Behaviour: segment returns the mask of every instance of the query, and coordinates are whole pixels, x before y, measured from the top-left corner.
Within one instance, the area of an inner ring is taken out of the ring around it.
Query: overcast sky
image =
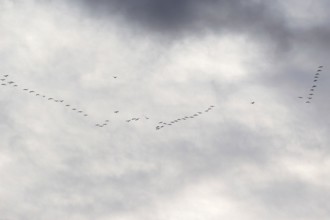
[[[330,2],[326,0],[131,0],[58,0],[1,0],[0,8],[0,80],[0,129],[0,220],[220,220],[324,220],[330,217],[330,115],[329,59],[330,43]],[[180,118],[178,122],[156,129],[160,121],[168,124]]]

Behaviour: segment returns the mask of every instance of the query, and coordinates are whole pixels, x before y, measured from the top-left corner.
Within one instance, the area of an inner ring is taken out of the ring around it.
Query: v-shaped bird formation
[[[54,96],[50,96],[42,93],[34,89],[24,88],[24,87],[20,90],[30,95],[33,95],[40,98],[45,100],[48,102],[53,102],[61,105],[65,108],[72,112],[84,117],[89,117],[89,113],[88,115],[86,111],[84,111],[60,98],[55,98]],[[7,86],[18,87],[19,90],[20,86],[13,81],[9,81],[8,79],[9,75],[7,74],[0,79],[2,81],[1,85],[3,86]],[[135,117],[128,119],[124,120],[128,123],[132,123],[145,120],[149,120],[151,118],[147,116],[137,116],[139,117]],[[171,125],[176,123],[181,120],[184,120],[192,118],[199,116],[203,112],[199,112],[197,113],[185,118],[174,120],[168,123],[163,122],[165,123],[162,127],[167,125]],[[101,122],[94,123],[95,126],[101,128],[108,126],[111,120],[107,119]],[[209,108],[204,111],[205,112],[211,111],[214,106],[210,106]],[[116,115],[120,113],[118,109],[112,113]],[[117,75],[112,78],[117,79]],[[158,125],[156,130],[160,129]]]
[[[79,115],[83,117],[89,117],[89,114],[81,109],[71,104],[66,102],[65,100],[44,94],[34,89],[25,88],[21,86],[15,82],[9,79],[9,74],[5,74],[0,77],[1,82],[1,86],[8,86],[19,89],[21,91],[45,100],[48,102],[54,102],[59,104],[70,111]],[[207,113],[212,110],[216,106],[210,105],[209,107],[201,111],[196,112],[190,115],[188,115],[171,120],[167,121],[159,121],[155,129],[158,130],[162,129],[166,127],[174,125],[178,123],[182,123],[187,120],[195,119],[203,114]],[[321,73],[323,69],[323,66],[319,66],[313,78],[311,86],[307,93],[309,93],[305,97],[301,96],[297,98],[304,100],[305,103],[310,104],[315,94],[319,79],[320,79]],[[135,123],[141,121],[149,120],[151,118],[145,115],[143,116],[133,117],[125,120],[126,123]],[[103,120],[105,121],[94,123],[96,127],[102,128],[110,125],[110,119]],[[112,114],[116,115],[120,114],[119,110],[115,110]],[[255,100],[249,103],[254,105]],[[113,76],[114,80],[118,76]]]

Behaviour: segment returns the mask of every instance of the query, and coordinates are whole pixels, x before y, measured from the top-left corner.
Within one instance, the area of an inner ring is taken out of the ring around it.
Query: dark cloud
[[[280,19],[280,15],[278,11],[273,11],[265,4],[258,1],[226,0],[207,0],[203,1],[191,0],[184,0],[180,1],[170,0],[144,0],[138,1],[130,0],[126,1],[112,0],[97,0],[93,1],[81,0],[76,0],[76,3],[80,3],[85,9],[97,16],[104,15],[112,16],[117,15],[122,16],[130,24],[138,25],[141,27],[158,32],[177,35],[186,32],[202,32],[210,30],[222,30],[235,29],[255,31],[260,27],[274,27],[279,26]]]
[[[82,9],[92,17],[111,21],[115,18],[119,18],[123,21],[122,25],[128,29],[133,30],[139,30],[133,33],[142,33],[143,35],[156,36],[173,40],[180,39],[187,36],[199,36],[211,33],[219,35],[237,35],[244,36],[251,41],[256,42],[260,45],[271,50],[269,55],[272,55],[286,59],[290,51],[303,46],[309,48],[318,50],[322,47],[328,45],[329,34],[328,30],[323,24],[313,23],[315,12],[305,15],[306,22],[301,22],[301,19],[292,17],[286,6],[280,5],[280,3],[254,0],[206,0],[202,1],[194,0],[183,0],[179,1],[171,0],[142,0],[138,1],[132,0],[123,1],[117,0],[97,0],[93,1],[85,0],[75,0],[73,6]],[[294,25],[296,21],[304,25]],[[327,22],[325,17],[321,23]],[[326,6],[326,3],[319,4]]]

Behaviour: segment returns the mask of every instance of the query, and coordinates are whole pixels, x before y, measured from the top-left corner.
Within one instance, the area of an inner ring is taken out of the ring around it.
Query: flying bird
[[[118,113],[120,111],[116,111],[113,113]]]
[[[8,77],[10,75],[4,75],[4,77]]]
[[[252,104],[256,103],[254,102],[254,101],[250,103]]]
[[[297,97],[301,99],[304,97],[299,96],[301,97]]]

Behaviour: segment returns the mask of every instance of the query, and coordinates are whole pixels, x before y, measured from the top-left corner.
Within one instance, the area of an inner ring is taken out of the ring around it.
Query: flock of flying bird
[[[66,102],[62,99],[56,99],[52,97],[47,96],[34,90],[26,88],[22,88],[22,91],[26,92],[30,94],[34,94],[36,96],[47,100],[53,102],[61,104],[75,112],[84,117],[90,116],[84,111],[77,108]],[[194,113],[194,114],[175,119],[167,122],[163,121],[158,122],[158,125],[156,126],[156,130],[159,130],[166,127],[166,126],[170,126],[183,121],[195,118],[201,115],[210,111],[216,106],[210,105],[207,109]],[[319,66],[315,75],[313,79],[313,84],[309,90],[305,103],[310,103],[314,95],[317,85],[316,85],[319,79],[323,66]],[[8,80],[8,75],[3,75],[3,77],[0,77],[1,82],[1,86],[6,86],[19,87],[19,85],[13,81]],[[144,116],[142,117],[137,117],[131,118],[126,120],[127,123],[137,122],[141,119],[149,120],[150,117]],[[95,126],[100,128],[107,126],[111,121],[107,119],[100,123],[96,123]],[[298,99],[303,99],[305,98],[299,95]],[[119,111],[117,110],[113,112],[118,115]],[[114,80],[118,76],[113,76]],[[255,104],[254,100],[251,104]]]
[[[48,96],[39,92],[38,91],[26,88],[22,88],[22,91],[35,96],[46,100],[50,102],[54,102],[62,105],[74,112],[84,117],[88,117],[89,115],[84,111],[66,102],[62,99],[57,99],[53,97]],[[182,118],[176,119],[172,121],[167,123],[166,122],[162,122],[158,123],[163,125],[157,126],[156,125],[156,130],[158,130],[164,127],[165,126],[169,126],[181,121],[189,119],[194,118],[203,113],[201,112],[197,112],[197,113],[190,116],[186,116]],[[10,86],[19,88],[20,86],[16,83],[13,81],[8,80],[8,75],[2,75],[2,77],[0,77],[1,82],[1,86]],[[144,117],[134,117],[126,120],[127,124],[128,123],[136,122],[143,119],[145,120],[149,120],[150,118],[146,116],[142,116]],[[111,120],[107,119],[100,123],[96,123],[95,126],[101,128],[106,126],[109,125],[110,121]],[[209,108],[204,111],[205,112],[209,112],[215,106],[210,106]],[[117,110],[112,113],[117,114],[120,112]],[[118,76],[112,76],[115,80]]]
[[[46,100],[50,102],[54,102],[60,104],[61,104],[72,111],[73,111],[84,117],[88,117],[89,115],[84,111],[76,107],[69,103],[67,103],[62,99],[57,99],[53,97],[48,96],[39,92],[35,90],[26,88],[22,88],[22,91],[32,95],[34,95],[41,98]],[[10,75],[3,75],[3,77],[0,77],[1,82],[1,86],[5,86],[20,87],[18,84],[13,81],[8,80],[8,76]],[[102,125],[97,124],[97,126],[104,127],[106,124],[103,123]],[[114,113],[118,113],[120,111],[114,111]],[[105,123],[108,123],[109,121],[110,120],[106,120]],[[112,77],[115,79],[118,77],[116,76]]]
[[[170,126],[176,123],[186,121],[184,120],[192,119],[199,116],[204,113],[206,113],[212,110],[215,106],[212,105],[205,110],[201,112],[196,112],[196,113],[189,116],[185,116],[181,118],[176,119],[169,122],[165,122],[161,121],[157,123],[160,125],[156,126],[156,130],[158,130],[164,128],[166,126]]]
[[[323,66],[319,66],[314,76],[312,85],[308,92],[309,94],[305,97],[307,100],[306,99],[305,103],[311,103],[311,101],[314,95],[317,85],[317,83],[320,77],[320,73],[322,72]],[[303,99],[305,98],[301,96],[300,96],[297,98]]]

